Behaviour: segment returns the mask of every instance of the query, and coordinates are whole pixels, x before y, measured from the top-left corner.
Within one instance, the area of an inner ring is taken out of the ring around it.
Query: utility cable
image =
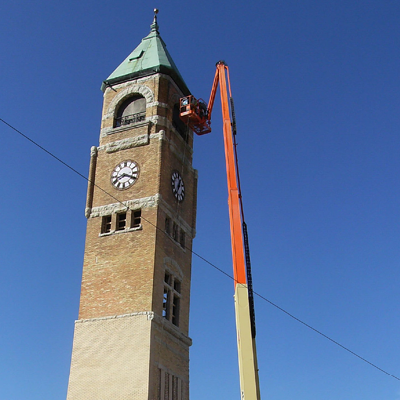
[[[399,381],[400,381],[400,378],[388,372],[369,361],[320,331],[298,318],[262,295],[254,291],[253,293],[258,297],[284,313],[288,316],[310,329],[354,356],[368,364],[383,373]],[[1,118],[0,121],[16,132],[46,153],[84,179],[89,182],[93,183],[93,185],[116,201],[129,209],[129,207],[113,195],[102,188],[85,176],[35,141]],[[185,246],[185,248],[197,257],[227,277],[234,281],[234,277],[229,274],[196,252]],[[143,217],[140,217],[145,221],[155,228],[169,237],[171,241],[173,240],[166,232]]]

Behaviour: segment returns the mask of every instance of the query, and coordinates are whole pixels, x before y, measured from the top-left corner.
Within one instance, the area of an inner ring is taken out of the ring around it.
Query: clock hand
[[[116,175],[113,179],[114,181],[118,181],[123,178],[124,178],[126,174],[122,174],[120,175]]]
[[[117,178],[118,180],[122,178],[126,177],[134,179],[136,178],[136,176],[124,173],[122,174],[117,176]]]

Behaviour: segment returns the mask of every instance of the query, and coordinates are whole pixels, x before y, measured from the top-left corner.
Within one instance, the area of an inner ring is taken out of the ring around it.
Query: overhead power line
[[[264,301],[268,303],[296,321],[328,340],[359,359],[385,374],[395,379],[400,381],[400,378],[388,372],[361,356],[327,335],[303,321],[257,292],[253,291],[254,294]],[[108,195],[116,201],[129,209],[127,205],[112,194],[108,192],[81,173],[48,150],[26,135],[12,125],[0,117],[0,121],[20,135],[33,144],[78,175],[95,186],[104,193]],[[235,278],[199,254],[185,246],[187,250],[216,270],[232,280]],[[156,229],[163,233],[172,240],[166,232],[142,216],[141,218]]]

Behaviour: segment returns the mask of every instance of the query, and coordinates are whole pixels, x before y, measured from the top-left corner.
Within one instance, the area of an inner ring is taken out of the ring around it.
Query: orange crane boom
[[[211,132],[211,115],[218,86],[220,86],[223,125],[224,145],[225,151],[228,193],[232,255],[234,276],[236,324],[241,395],[241,400],[260,400],[259,382],[255,338],[255,331],[253,297],[251,282],[250,261],[247,238],[247,229],[244,222],[243,207],[241,199],[240,184],[238,172],[235,137],[232,133],[232,125],[235,131],[235,121],[231,119],[231,113],[233,106],[230,84],[228,66],[222,61],[218,61],[216,71],[208,104],[207,106],[203,100],[188,96],[180,99],[180,117],[195,132],[200,135]],[[228,88],[231,102],[231,111],[229,106],[228,95]]]

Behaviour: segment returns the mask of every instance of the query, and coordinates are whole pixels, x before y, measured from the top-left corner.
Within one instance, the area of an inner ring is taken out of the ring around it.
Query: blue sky
[[[249,232],[255,291],[389,373],[400,377],[399,247],[400,233],[400,109],[399,3],[395,1],[313,1],[185,2],[71,1],[67,2],[40,0],[35,2],[9,1],[2,2],[0,116],[85,175],[88,170],[90,146],[98,144],[102,102],[101,83],[149,32],[154,6],[159,8],[160,33],[193,95],[208,99],[217,60],[223,59],[229,64],[237,119],[242,188]],[[0,198],[2,226],[0,230],[0,400],[66,399],[74,321],[77,317],[86,223],[84,215],[86,182],[1,123],[0,165],[4,181]],[[400,383],[353,356],[256,297],[257,339],[262,399],[296,400],[400,400]],[[191,400],[239,398],[232,281],[194,256],[191,307]],[[195,138],[194,166],[199,170],[197,232],[193,250],[228,273],[232,272],[224,158],[219,106],[215,105],[211,135]]]

